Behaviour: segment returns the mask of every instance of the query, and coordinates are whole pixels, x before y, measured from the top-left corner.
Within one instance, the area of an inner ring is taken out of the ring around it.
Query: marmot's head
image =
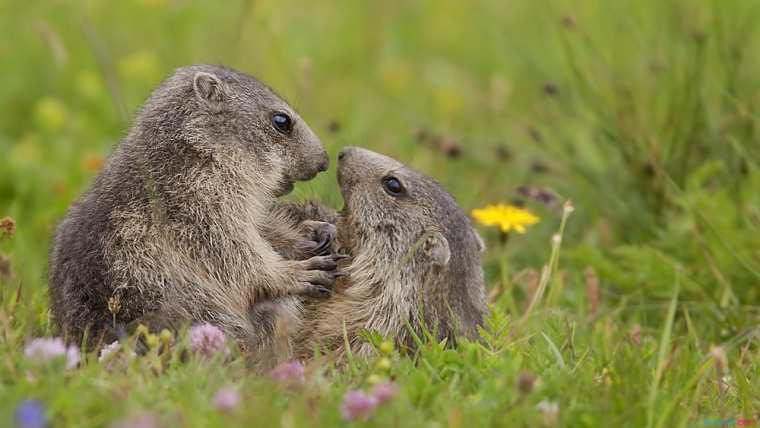
[[[486,310],[484,283],[480,255],[483,250],[483,242],[451,195],[439,184],[432,179],[388,157],[363,149],[350,147],[342,150],[339,156],[338,178],[345,205],[339,230],[339,241],[347,246],[354,257],[354,263],[348,270],[350,276],[356,274],[358,278],[352,278],[350,287],[359,282],[374,282],[382,289],[374,291],[398,303],[412,303],[411,312],[421,308],[426,324],[434,324],[442,337],[450,337],[455,333],[464,333],[472,337]],[[417,318],[415,314],[408,314],[411,322]],[[401,302],[412,298],[418,302]]]
[[[189,147],[177,147],[176,153],[192,152],[221,159],[236,159],[254,166],[259,176],[266,177],[267,183],[260,183],[277,197],[292,191],[293,181],[308,180],[328,168],[328,157],[319,139],[298,114],[270,88],[249,75],[221,66],[195,65],[179,69],[156,90],[138,115],[136,133],[153,133],[142,139],[149,142],[164,141]]]

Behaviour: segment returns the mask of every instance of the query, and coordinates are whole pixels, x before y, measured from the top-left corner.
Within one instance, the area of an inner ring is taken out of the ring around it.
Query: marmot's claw
[[[332,294],[332,290],[324,286],[320,285],[309,284],[305,289],[303,295],[314,298],[323,299],[328,297]]]
[[[321,255],[312,257],[304,262],[306,271],[332,271],[337,269],[337,262],[332,255]]]
[[[331,257],[337,262],[346,260],[350,262],[352,258],[350,255],[344,254],[335,254]]]
[[[334,224],[324,222],[307,220],[303,222],[304,227],[308,230],[307,235],[311,245],[303,244],[297,244],[303,249],[314,255],[326,255],[330,253],[332,245],[337,235],[337,230]]]
[[[319,241],[316,245],[314,250],[313,251],[314,254],[319,255],[326,255],[330,253],[330,249],[332,241],[332,240],[328,238],[324,238]]]
[[[295,248],[299,253],[306,254],[315,254],[318,247],[318,243],[310,240],[303,240],[297,242],[294,244]]]

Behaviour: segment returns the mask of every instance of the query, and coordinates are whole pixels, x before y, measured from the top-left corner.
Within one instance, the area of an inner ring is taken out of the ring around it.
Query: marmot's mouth
[[[278,197],[284,196],[288,194],[293,191],[294,187],[294,182],[288,179],[285,179],[285,180],[281,182],[278,188],[275,192],[275,196]]]

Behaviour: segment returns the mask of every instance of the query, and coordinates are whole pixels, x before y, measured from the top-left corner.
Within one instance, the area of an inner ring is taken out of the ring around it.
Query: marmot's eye
[[[289,134],[292,130],[293,124],[291,118],[287,114],[283,113],[275,113],[272,117],[272,122],[275,128],[280,132],[285,134]]]
[[[382,185],[386,192],[392,196],[399,196],[404,194],[405,190],[402,184],[397,178],[393,177],[385,177],[382,181]]]

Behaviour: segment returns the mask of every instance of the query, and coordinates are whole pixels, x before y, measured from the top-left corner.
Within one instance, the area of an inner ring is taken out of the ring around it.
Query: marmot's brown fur
[[[294,206],[280,207],[277,198],[289,192],[296,180],[308,180],[328,167],[328,158],[319,140],[297,113],[269,88],[251,76],[223,67],[199,65],[179,69],[156,89],[140,111],[127,137],[120,143],[91,188],[72,206],[57,231],[49,264],[50,305],[54,321],[70,341],[80,342],[86,334],[90,346],[100,340],[113,340],[115,328],[142,319],[158,319],[169,325],[205,321],[215,324],[251,351],[268,347],[275,322],[282,316],[295,320],[300,310],[297,295],[325,295],[335,280],[335,260],[330,256],[315,256],[305,260],[287,260],[275,249],[286,250],[300,233],[323,234],[318,223],[306,224],[303,229],[276,224],[284,211],[293,219]],[[293,251],[287,258],[300,258]]]
[[[364,149],[346,148],[339,155],[338,178],[345,205],[337,226],[339,245],[350,253],[352,260],[344,270],[347,276],[339,279],[333,295],[327,300],[310,305],[305,312],[302,328],[296,339],[297,356],[307,359],[318,348],[327,352],[335,351],[339,357],[345,353],[344,344],[347,338],[353,354],[367,356],[373,348],[358,335],[364,328],[395,339],[399,346],[414,347],[413,333],[423,337],[423,329],[436,333],[438,339],[448,338],[451,343],[459,334],[473,339],[487,311],[484,281],[480,255],[484,248],[483,242],[453,198],[434,180],[390,158]]]

